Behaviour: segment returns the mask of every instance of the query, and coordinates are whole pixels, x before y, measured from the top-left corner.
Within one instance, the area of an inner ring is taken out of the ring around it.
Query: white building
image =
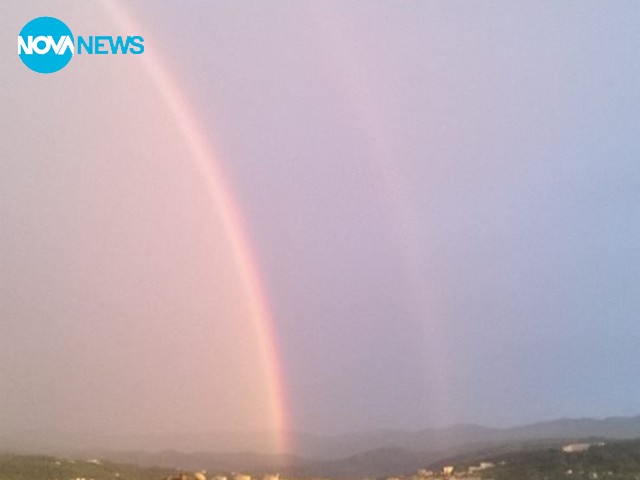
[[[567,453],[573,453],[587,451],[590,446],[590,444],[586,443],[582,443],[578,444],[569,444],[562,447],[562,450]]]

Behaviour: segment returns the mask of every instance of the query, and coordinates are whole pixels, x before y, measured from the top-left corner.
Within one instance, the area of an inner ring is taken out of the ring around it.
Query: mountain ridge
[[[22,453],[61,454],[128,462],[146,466],[175,467],[189,469],[260,472],[271,471],[290,472],[300,476],[321,476],[328,473],[337,478],[350,478],[354,476],[382,476],[398,471],[410,471],[449,457],[521,443],[541,441],[570,441],[587,438],[615,439],[619,440],[640,438],[640,416],[624,417],[617,416],[600,419],[588,418],[564,418],[505,428],[488,427],[470,423],[453,425],[445,428],[427,428],[413,431],[388,429],[326,436],[299,432],[290,432],[291,452],[284,455],[268,451],[269,440],[274,435],[267,432],[224,435],[220,433],[135,435],[135,436],[66,435],[51,431],[44,434],[33,431],[13,438],[9,435],[0,436],[0,450]]]

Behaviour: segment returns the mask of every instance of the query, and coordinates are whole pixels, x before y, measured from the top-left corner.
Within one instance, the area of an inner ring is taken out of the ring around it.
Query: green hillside
[[[77,460],[70,460],[46,456],[1,454],[0,459],[0,480],[69,480],[79,478],[89,480],[159,480],[175,474],[175,470],[163,468],[143,468],[131,465],[119,464],[94,460],[85,461]]]
[[[603,445],[593,445],[587,451],[566,453],[560,448],[548,448],[508,453],[487,460],[497,465],[481,472],[481,478],[499,480],[640,480],[640,440],[613,442]]]

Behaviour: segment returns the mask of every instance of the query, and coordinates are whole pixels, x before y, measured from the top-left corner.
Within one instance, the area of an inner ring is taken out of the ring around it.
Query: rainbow
[[[410,189],[407,180],[411,176],[402,170],[402,162],[392,161],[403,150],[396,142],[371,78],[376,65],[367,63],[367,52],[357,48],[359,42],[354,38],[357,34],[356,26],[341,12],[340,3],[332,4],[331,9],[323,2],[305,3],[319,36],[319,44],[324,45],[326,57],[333,63],[332,71],[343,90],[344,102],[353,117],[353,124],[360,126],[363,152],[368,160],[369,173],[384,201],[390,229],[398,246],[398,257],[403,262],[408,281],[407,288],[416,318],[424,319],[425,323],[417,326],[424,341],[422,352],[424,359],[425,382],[437,385],[437,391],[442,393],[428,399],[439,420],[446,419],[450,411],[447,399],[451,397],[450,379],[447,364],[451,349],[447,345],[442,322],[437,321],[438,307],[434,298],[428,298],[424,293],[434,289],[419,266],[424,255],[424,247],[415,226],[419,224],[409,193]]]
[[[156,51],[148,49],[140,57],[144,69],[157,89],[185,143],[194,166],[199,174],[214,205],[228,237],[234,262],[238,271],[259,345],[262,362],[262,373],[267,380],[268,390],[268,409],[271,413],[270,423],[275,433],[275,447],[277,452],[284,453],[288,452],[287,427],[287,408],[285,400],[282,371],[280,365],[274,331],[273,320],[259,270],[238,205],[222,172],[214,149],[203,130],[197,117],[175,78],[167,69]],[[137,32],[141,30],[129,11],[118,1],[103,0],[102,4],[119,27],[128,32]]]

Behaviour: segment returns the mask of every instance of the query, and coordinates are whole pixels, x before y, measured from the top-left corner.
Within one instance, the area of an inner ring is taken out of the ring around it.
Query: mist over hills
[[[583,443],[584,449],[568,451],[563,448],[564,442],[560,440],[535,441],[493,447],[439,460],[434,462],[421,454],[395,448],[383,449],[366,452],[353,458],[304,466],[288,467],[279,471],[288,478],[301,480],[306,477],[339,479],[386,478],[392,476],[402,480],[438,479],[449,478],[441,475],[431,475],[426,471],[439,472],[444,465],[451,465],[457,473],[453,478],[464,480],[511,480],[515,478],[523,480],[568,480],[596,480],[603,477],[613,480],[637,480],[640,469],[640,439],[630,440],[609,440],[605,442]],[[196,470],[214,479],[217,474],[231,473],[233,469],[224,468],[219,465],[205,473],[198,465],[198,454],[190,455],[192,466],[184,465],[180,468],[168,467],[146,467],[135,464],[135,454],[130,454],[126,462],[103,461],[96,459],[74,459],[51,456],[0,454],[0,478],[15,480],[40,480],[44,478],[93,478],[97,480],[107,480],[120,477],[135,480],[156,480],[160,478],[180,478],[182,473],[187,474],[184,478],[203,478],[192,474]],[[259,475],[265,471],[255,470],[251,471],[244,468],[240,471]],[[171,461],[171,456],[163,457],[161,453],[157,460]],[[214,456],[199,461],[211,462]],[[427,468],[421,472],[416,471],[418,466]],[[480,463],[486,465],[478,470]]]
[[[457,457],[461,458],[474,452],[509,450],[527,442],[572,440],[585,438],[622,439],[640,438],[640,416],[600,418],[564,419],[502,429],[468,424],[414,431],[396,430],[382,430],[342,435],[325,436],[291,431],[290,440],[293,450],[287,455],[276,455],[269,452],[269,440],[272,436],[267,433],[221,433],[134,435],[63,434],[55,431],[38,432],[34,431],[11,435],[4,434],[0,439],[0,448],[6,452],[59,454],[101,458],[145,466],[174,467],[188,469],[206,469],[210,471],[243,471],[253,473],[276,471],[299,476],[330,476],[338,478],[350,478],[358,476],[381,476],[413,471],[447,458]]]

